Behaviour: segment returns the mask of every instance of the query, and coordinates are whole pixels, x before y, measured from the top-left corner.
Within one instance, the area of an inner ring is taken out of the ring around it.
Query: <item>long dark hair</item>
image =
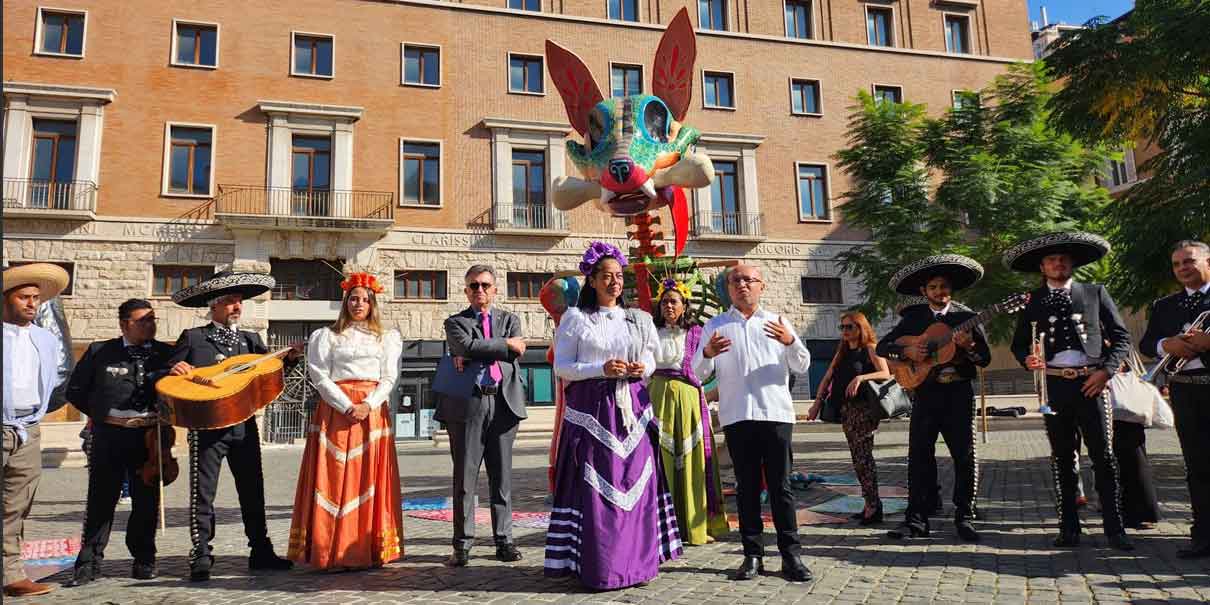
[[[680,297],[685,307],[684,311],[676,322],[676,327],[687,330],[693,325],[689,318],[688,305],[689,301],[678,291],[672,288],[668,288],[656,302],[653,315],[653,323],[658,328],[662,328],[666,326],[666,321],[663,316],[661,309],[663,299],[671,294]]]
[[[582,311],[587,312],[595,312],[599,307],[596,291],[589,282],[591,279],[596,277],[600,270],[602,263],[607,259],[612,259],[621,262],[612,256],[603,256],[593,265],[591,273],[586,278],[584,286],[581,288],[576,306]],[[617,305],[623,308],[627,307],[624,290],[617,298]]]

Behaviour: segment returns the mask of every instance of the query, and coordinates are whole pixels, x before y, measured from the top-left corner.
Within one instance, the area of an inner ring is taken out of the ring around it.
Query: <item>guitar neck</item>
[[[226,377],[240,372],[242,368],[256,365],[275,357],[281,357],[289,353],[292,347],[286,347],[264,355],[248,362],[234,366],[219,374],[211,378],[212,381],[216,381]]]
[[[967,332],[971,331],[999,313],[1001,306],[997,304],[982,311],[973,317],[952,328],[949,336],[947,342],[953,339],[954,335],[959,332]]]

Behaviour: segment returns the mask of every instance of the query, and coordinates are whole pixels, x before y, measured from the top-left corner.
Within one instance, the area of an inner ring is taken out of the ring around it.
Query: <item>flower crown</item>
[[[355,288],[360,287],[365,288],[376,294],[382,293],[384,289],[375,276],[371,274],[363,272],[357,272],[349,275],[340,285],[343,291],[347,292]]]
[[[660,282],[658,287],[655,300],[660,301],[665,293],[670,290],[678,292],[686,303],[692,298],[691,290],[688,285],[673,278],[667,278]]]
[[[608,243],[594,240],[585,252],[579,267],[582,274],[586,277],[591,276],[594,268],[598,262],[607,257],[613,257],[624,269],[628,264],[627,259],[620,249]]]

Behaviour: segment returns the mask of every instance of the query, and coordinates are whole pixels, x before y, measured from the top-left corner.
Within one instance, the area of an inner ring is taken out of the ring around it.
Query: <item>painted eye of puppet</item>
[[[587,148],[590,150],[595,150],[597,146],[605,137],[605,127],[603,114],[600,109],[595,109],[589,113],[586,138]]]
[[[657,99],[652,99],[644,106],[642,124],[648,137],[662,143],[667,143],[669,139],[669,111],[665,104],[661,101]]]

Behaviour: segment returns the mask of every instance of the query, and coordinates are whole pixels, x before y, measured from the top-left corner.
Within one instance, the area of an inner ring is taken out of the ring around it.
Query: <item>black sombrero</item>
[[[941,254],[923,258],[907,265],[894,274],[889,282],[889,286],[898,293],[910,296],[919,296],[921,287],[935,276],[944,276],[950,281],[951,289],[956,291],[971,287],[983,277],[984,269],[976,260],[957,254]]]
[[[1103,238],[1094,234],[1083,232],[1061,232],[1049,234],[1017,244],[1003,254],[1003,264],[1011,270],[1030,273],[1039,273],[1042,259],[1052,254],[1067,254],[1071,256],[1073,265],[1077,267],[1099,261],[1110,249],[1110,244]]]
[[[185,307],[199,308],[208,306],[211,301],[220,297],[239,293],[245,299],[257,296],[273,288],[275,284],[275,280],[271,275],[259,273],[235,273],[228,271],[223,271],[202,282],[178,291],[172,295],[173,302]]]

